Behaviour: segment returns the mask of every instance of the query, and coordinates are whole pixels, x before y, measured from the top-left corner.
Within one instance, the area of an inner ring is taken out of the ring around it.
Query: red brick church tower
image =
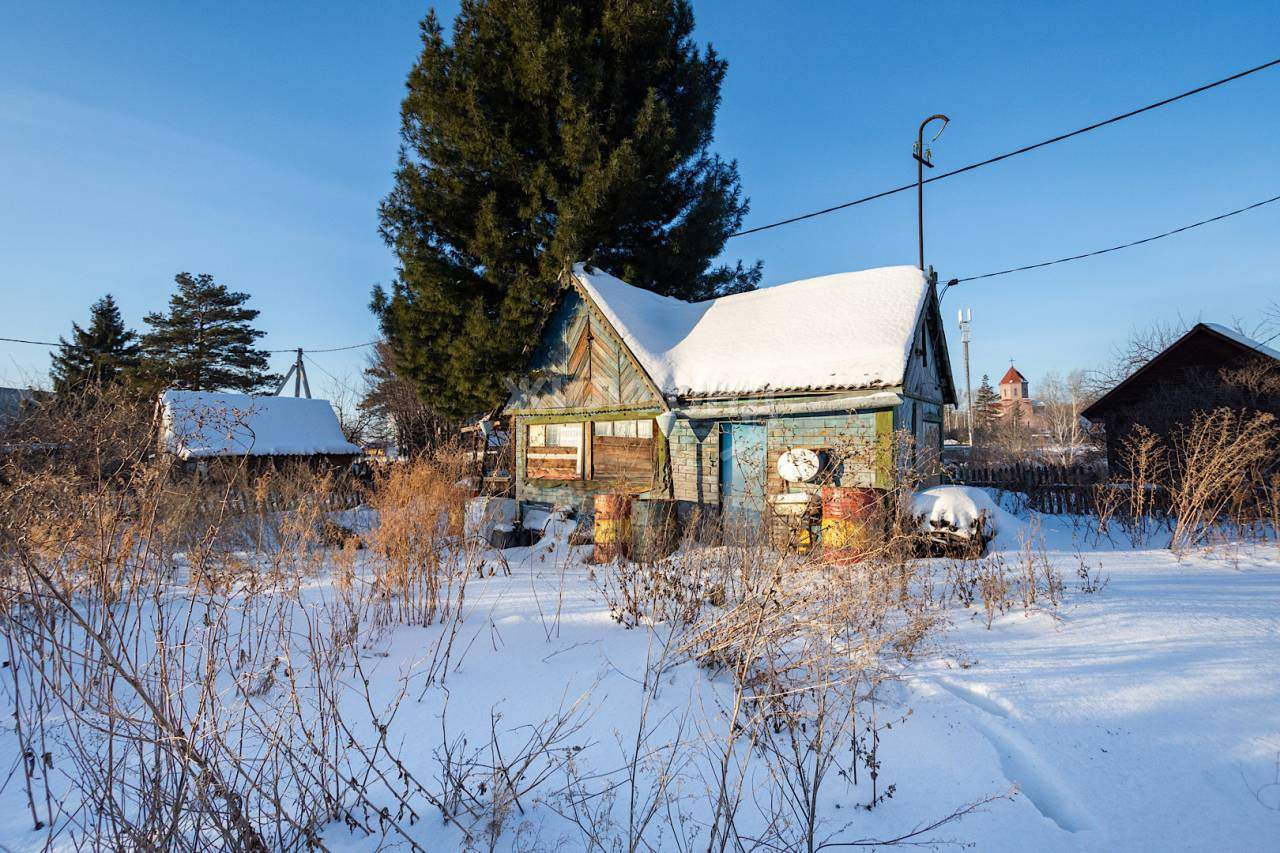
[[[1013,419],[1016,415],[1020,420],[1034,431],[1043,427],[1042,405],[1030,398],[1028,380],[1012,364],[999,383],[1002,413],[1003,419]]]

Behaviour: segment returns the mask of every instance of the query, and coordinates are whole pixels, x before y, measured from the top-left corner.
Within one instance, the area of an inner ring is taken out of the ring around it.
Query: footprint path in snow
[[[1032,742],[1007,724],[1022,718],[1013,704],[983,685],[972,684],[941,676],[934,676],[933,683],[979,712],[973,716],[975,727],[986,738],[998,755],[1003,773],[1041,814],[1069,833],[1093,828],[1086,811],[1077,798],[1063,782],[1053,766],[1043,758]]]

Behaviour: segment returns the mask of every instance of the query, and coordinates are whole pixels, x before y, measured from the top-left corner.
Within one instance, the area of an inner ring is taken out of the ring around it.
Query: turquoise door
[[[723,517],[726,527],[736,527],[743,530],[758,530],[763,515],[767,476],[766,433],[764,425],[756,423],[721,423],[720,428],[720,482]]]

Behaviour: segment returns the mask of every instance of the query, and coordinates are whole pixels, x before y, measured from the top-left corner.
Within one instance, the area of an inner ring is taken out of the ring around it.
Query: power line
[[[304,359],[309,362],[334,382],[340,385],[342,384],[342,380],[340,380],[332,373],[326,369],[317,361],[304,351]]]
[[[947,289],[960,283],[1045,267],[1096,256],[1147,243],[1187,231],[1198,227],[1225,219],[1275,202],[1280,200],[1280,194],[1231,211],[1168,231],[1119,245],[1062,258],[1017,267],[983,274],[953,279],[946,284]]]
[[[0,337],[0,342],[16,343],[60,348],[81,349],[79,345],[63,342],[42,341],[7,337]],[[370,346],[377,344],[379,340],[375,340],[362,343],[339,347],[312,349],[303,348],[306,353],[324,353],[344,351]],[[297,351],[297,346],[285,349],[274,349],[265,351],[271,354],[275,354],[288,352],[292,353]]]
[[[315,349],[303,347],[304,352],[309,353],[324,353],[344,351],[371,346],[379,343],[379,339],[346,346],[326,348],[317,348]],[[300,348],[296,347],[292,347],[284,349],[268,350],[267,352],[275,354],[276,353],[295,352]]]
[[[73,348],[79,348],[75,345],[51,342],[30,340],[5,337],[0,337],[0,342],[6,342],[27,344],[54,347],[58,347],[67,346]]]
[[[930,183],[963,173],[1053,144],[1164,106],[1280,64],[1280,57],[1270,61],[1176,95],[1057,136],[943,173],[925,179],[923,183]],[[917,184],[913,182],[823,209],[743,230],[729,235],[728,239],[756,233],[816,217],[872,201],[915,188]]]

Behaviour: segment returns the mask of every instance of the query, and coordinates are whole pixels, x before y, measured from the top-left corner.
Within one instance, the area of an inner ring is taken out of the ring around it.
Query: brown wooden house
[[[1189,423],[1195,412],[1224,407],[1272,412],[1280,416],[1280,353],[1227,327],[1209,323],[1199,323],[1081,413],[1083,417],[1105,427],[1108,461],[1113,474],[1122,471],[1121,449],[1125,437],[1138,423],[1166,439],[1182,424]]]

